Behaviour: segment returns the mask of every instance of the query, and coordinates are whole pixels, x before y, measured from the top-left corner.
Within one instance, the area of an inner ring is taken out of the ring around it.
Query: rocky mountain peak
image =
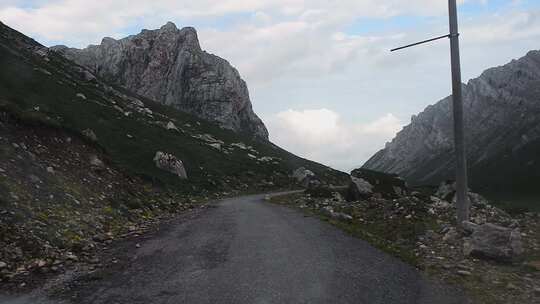
[[[520,187],[540,177],[538,153],[540,145],[540,71],[540,51],[531,51],[526,56],[505,65],[485,70],[480,77],[470,80],[463,88],[467,156],[470,169],[472,186],[506,186],[513,184]],[[416,184],[436,184],[444,180],[453,178],[454,172],[453,140],[451,102],[450,96],[427,108],[419,114],[382,150],[377,153],[365,164],[364,168],[390,173],[395,173]]]
[[[206,120],[214,122],[225,128],[250,135],[256,138],[268,140],[268,132],[262,121],[253,111],[246,83],[241,78],[239,72],[224,59],[206,52],[201,49],[196,30],[190,26],[179,30],[174,23],[169,22],[157,30],[143,30],[138,34],[117,40],[105,37],[100,45],[92,45],[84,49],[57,47],[52,48],[77,63],[86,67],[105,80],[122,86],[138,94],[161,103],[198,116]]]
[[[178,29],[174,22],[168,21],[170,22],[168,22],[159,29],[162,31],[177,31]]]
[[[113,44],[117,42],[117,40],[111,37],[104,37],[102,40],[101,45],[108,45]]]

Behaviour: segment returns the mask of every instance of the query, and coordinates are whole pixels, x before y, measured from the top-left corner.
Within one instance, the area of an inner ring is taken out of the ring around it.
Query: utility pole
[[[454,132],[456,167],[456,189],[457,217],[459,227],[463,221],[468,221],[470,217],[470,205],[468,197],[468,182],[467,169],[466,150],[464,136],[463,102],[460,60],[459,37],[457,11],[456,0],[449,0],[449,18],[451,57],[452,83],[452,96],[453,106]]]
[[[463,221],[468,221],[470,217],[470,205],[468,195],[468,183],[467,168],[466,151],[464,135],[463,100],[462,93],[461,70],[460,64],[459,37],[456,0],[448,0],[449,14],[449,26],[450,34],[441,36],[416,43],[390,50],[395,51],[414,46],[445,38],[450,38],[451,62],[452,86],[452,103],[454,127],[454,143],[456,163],[456,192],[457,216],[458,226],[461,226]]]

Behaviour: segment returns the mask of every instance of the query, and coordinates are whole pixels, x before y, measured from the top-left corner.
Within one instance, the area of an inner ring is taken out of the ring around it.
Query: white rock
[[[222,147],[220,143],[212,143],[210,144],[209,145],[209,146],[217,150],[221,151]]]
[[[87,97],[82,93],[78,93],[77,92],[76,97],[80,98],[84,100],[87,100]]]
[[[247,146],[244,144],[240,142],[238,143],[232,143],[231,146],[244,150],[248,150]]]
[[[183,162],[179,159],[177,159],[174,155],[158,151],[155,155],[153,160],[156,166],[161,169],[167,171],[176,175],[182,179],[187,179],[187,174]]]
[[[172,130],[179,131],[178,129],[172,121],[169,121],[166,126],[167,131],[168,130]]]
[[[350,188],[355,195],[354,195],[356,200],[357,199],[361,196],[369,195],[373,193],[374,186],[369,183],[369,182],[362,178],[355,177],[351,175],[351,181]]]

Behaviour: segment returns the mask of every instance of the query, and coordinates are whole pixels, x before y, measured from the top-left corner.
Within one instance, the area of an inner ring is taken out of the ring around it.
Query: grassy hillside
[[[60,127],[75,133],[90,129],[98,136],[97,145],[105,151],[116,166],[161,184],[177,187],[183,190],[212,190],[250,187],[257,183],[286,186],[291,181],[288,177],[291,171],[301,166],[307,167],[331,183],[343,183],[345,175],[321,165],[298,157],[268,142],[254,141],[241,134],[237,134],[168,107],[163,106],[119,88],[114,88],[90,75],[81,67],[53,52],[47,50],[34,41],[0,23],[0,107],[24,120],[43,123]],[[152,160],[157,150],[174,154],[184,162],[189,177],[188,181],[181,181],[173,175],[156,168]],[[168,130],[164,127],[171,121],[179,130]],[[218,142],[222,149],[210,146]]]

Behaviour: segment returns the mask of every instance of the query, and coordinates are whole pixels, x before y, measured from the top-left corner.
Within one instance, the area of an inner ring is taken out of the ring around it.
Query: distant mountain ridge
[[[502,66],[486,70],[481,76],[464,85],[464,102],[467,154],[472,185],[478,187],[519,187],[531,185],[540,178],[540,51],[531,51],[526,56]],[[402,129],[390,143],[364,164],[364,168],[390,173],[398,174],[410,182],[416,184],[434,184],[446,179],[453,179],[454,169],[451,97],[447,97],[436,104],[427,107],[423,112],[413,117],[410,124]]]
[[[192,114],[212,122],[216,122],[222,127],[251,135],[256,138],[268,140],[268,132],[262,121],[253,111],[246,83],[242,80],[238,71],[225,60],[202,50],[195,29],[188,27],[179,30],[174,23],[170,22],[156,30],[142,30],[141,33],[118,40],[107,37],[103,39],[101,45],[91,45],[84,49],[76,49],[63,46],[51,47],[75,62],[88,68],[95,74],[108,81],[122,86],[129,90],[148,98]]]

